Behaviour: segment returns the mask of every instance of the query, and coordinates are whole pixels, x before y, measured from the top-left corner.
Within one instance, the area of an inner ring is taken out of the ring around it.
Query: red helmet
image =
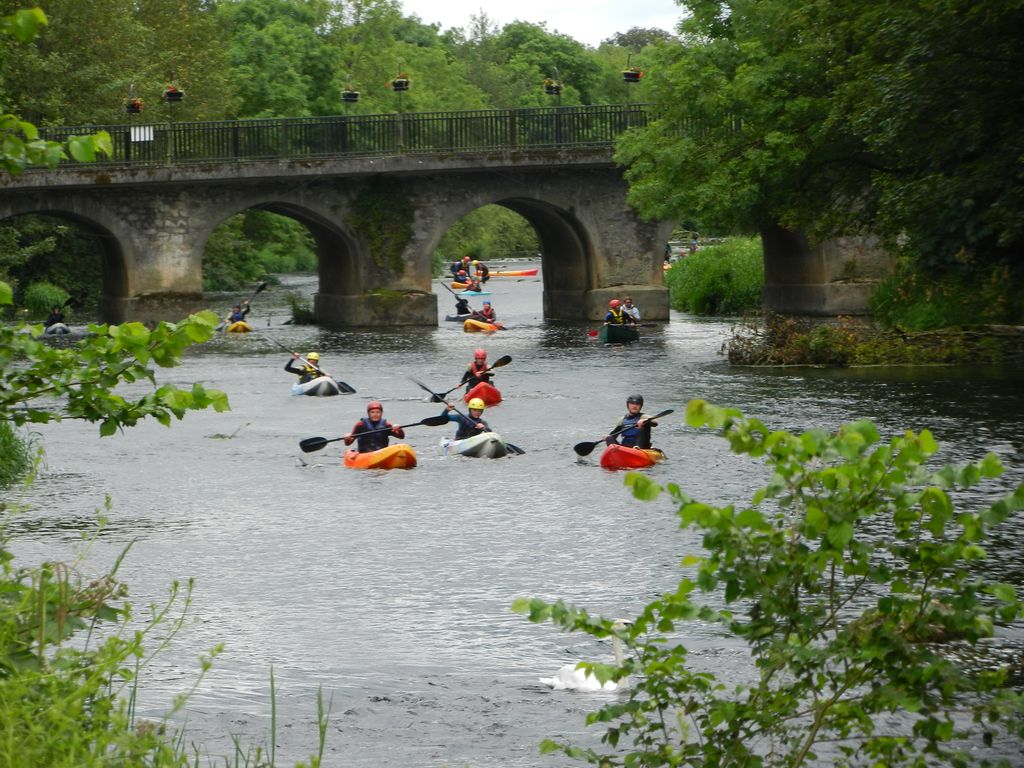
[[[617,299],[613,299],[609,302],[609,306],[614,309],[620,306],[620,301]]]
[[[487,355],[485,349],[479,348],[474,351],[474,359],[486,359]]]
[[[367,406],[367,413],[371,410],[376,409],[383,411],[383,404],[379,401],[371,401]]]

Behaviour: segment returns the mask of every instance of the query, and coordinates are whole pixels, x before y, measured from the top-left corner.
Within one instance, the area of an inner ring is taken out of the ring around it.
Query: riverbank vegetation
[[[981,491],[1003,472],[995,454],[961,466],[933,464],[940,447],[928,430],[883,439],[871,421],[851,422],[832,435],[816,430],[799,435],[773,430],[758,420],[696,400],[687,405],[687,424],[694,429],[713,428],[733,453],[765,463],[770,482],[753,493],[751,502],[702,503],[674,484],[661,486],[640,472],[625,478],[637,499],[650,501],[667,494],[683,527],[700,535],[701,550],[686,555],[678,588],[649,603],[626,629],[564,603],[522,598],[513,607],[533,620],[601,638],[617,635],[630,651],[621,666],[583,662],[600,681],[629,681],[626,692],[587,716],[587,724],[603,728],[602,747],[589,748],[551,739],[542,746],[596,766],[756,766],[789,768],[820,763],[893,766],[995,764],[1000,754],[985,751],[1002,736],[1023,737],[1024,697],[1009,680],[1010,668],[987,657],[984,646],[996,627],[1019,620],[1023,608],[1013,584],[988,581],[975,569],[1004,521],[1024,508],[1024,485],[994,499]],[[690,663],[683,638],[694,624],[748,655],[745,671],[698,669]],[[964,668],[964,649],[977,648],[978,665]]]
[[[738,316],[755,312],[761,307],[764,278],[763,254],[759,237],[727,238],[722,242],[708,245],[678,261],[665,273],[665,283],[670,292],[672,307],[678,310],[700,315],[729,315]]]

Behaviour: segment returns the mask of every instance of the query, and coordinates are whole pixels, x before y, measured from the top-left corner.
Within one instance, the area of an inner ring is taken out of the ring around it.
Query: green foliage
[[[766,463],[770,479],[746,505],[715,505],[696,501],[674,483],[663,487],[638,472],[626,475],[637,499],[667,494],[676,505],[680,526],[701,534],[704,553],[683,559],[687,574],[676,589],[649,603],[621,637],[631,652],[623,665],[604,670],[609,679],[634,678],[628,695],[589,715],[586,722],[604,727],[601,750],[548,741],[541,746],[601,766],[802,766],[816,759],[819,747],[827,744],[845,764],[915,766],[935,764],[968,765],[981,759],[956,745],[988,743],[1001,732],[1022,735],[1018,717],[1024,698],[1008,685],[1006,668],[967,672],[946,648],[950,642],[971,646],[992,635],[994,626],[1019,619],[1023,607],[1013,586],[989,582],[974,570],[996,528],[1024,506],[1024,484],[990,504],[980,493],[962,493],[1000,475],[1003,467],[993,453],[969,465],[932,468],[939,446],[929,431],[908,431],[885,441],[870,421],[851,422],[832,435],[816,429],[800,435],[771,430],[759,420],[694,399],[687,408],[688,426],[718,430],[733,452]],[[714,673],[692,671],[676,634],[695,621],[715,626],[748,648],[751,662],[739,685],[724,685]],[[609,622],[562,603],[520,598],[513,606],[532,620],[601,637],[616,631]],[[908,722],[904,733],[893,734],[882,723],[895,712]]]
[[[516,257],[532,256],[539,252],[539,244],[535,232],[529,222],[517,213],[498,205],[486,205],[463,217],[446,231],[439,244],[436,253],[435,274],[443,273],[448,264],[466,255],[489,262]]]
[[[764,282],[763,255],[759,238],[729,238],[723,244],[708,246],[675,263],[665,276],[665,282],[670,291],[673,308],[701,315],[739,315],[760,309]]]
[[[794,3],[790,0],[684,1],[681,28],[683,46],[659,46],[649,90],[664,118],[622,140],[617,158],[628,167],[632,203],[647,216],[674,220],[691,215],[716,230],[745,231],[777,224],[819,237],[868,231],[884,236],[891,245],[902,244],[928,264],[949,263],[964,249],[983,263],[1018,263],[1024,232],[1024,186],[1019,157],[1024,125],[1017,117],[1024,108],[1024,90],[1004,72],[1022,62],[1017,32],[1024,17],[1020,3],[977,4],[964,0],[902,4],[897,9],[883,0]]]
[[[316,317],[311,302],[295,292],[288,292],[285,297],[290,309],[292,321],[296,324],[316,324]]]
[[[229,218],[213,232],[207,242],[203,257],[204,291],[227,291],[236,290],[264,278],[270,273],[313,271],[316,267],[315,245],[307,228],[298,221],[266,211],[249,210]]]
[[[361,191],[352,202],[351,210],[345,220],[353,230],[366,238],[369,243],[371,257],[378,268],[389,270],[399,275],[403,268],[401,254],[412,235],[412,221],[414,213],[412,202],[395,182],[381,181],[370,187]]]
[[[169,426],[172,416],[180,420],[188,410],[199,410],[211,407],[218,411],[228,410],[227,396],[221,391],[206,389],[198,383],[186,391],[169,384],[158,386],[152,366],[174,367],[187,347],[210,339],[220,319],[211,312],[203,312],[176,323],[161,322],[151,331],[139,322],[112,326],[90,326],[92,335],[73,348],[48,346],[20,328],[0,327],[0,419],[17,425],[52,422],[70,417],[100,424],[100,436],[108,436],[147,417]],[[154,389],[132,400],[113,391],[120,383],[148,381]]]
[[[30,284],[24,293],[24,303],[30,312],[36,316],[47,316],[53,306],[62,306],[69,297],[68,293],[62,288],[47,282]]]
[[[940,270],[918,267],[912,262],[903,259],[893,275],[880,283],[869,303],[874,318],[885,325],[920,331],[945,327],[985,323],[1006,324],[1024,324],[1024,295],[1019,274],[1002,265]]]
[[[31,465],[32,460],[27,445],[14,431],[11,425],[5,421],[0,421],[0,490],[6,489],[26,475]]]

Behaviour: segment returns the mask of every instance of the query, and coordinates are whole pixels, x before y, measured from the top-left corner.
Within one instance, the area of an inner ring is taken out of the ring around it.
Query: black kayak
[[[473,313],[467,313],[465,314],[451,315],[446,315],[445,319],[446,321],[461,322],[471,317]]]

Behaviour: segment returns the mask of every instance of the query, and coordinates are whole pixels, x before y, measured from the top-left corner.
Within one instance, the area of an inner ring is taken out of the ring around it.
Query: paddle
[[[580,456],[587,456],[591,454],[596,446],[604,442],[606,438],[603,438],[596,441],[587,441],[578,443],[572,447],[576,454]],[[646,423],[652,423],[657,419],[673,413],[673,409],[668,409],[646,419]],[[623,427],[623,428],[612,432],[606,437],[614,437],[632,427]]]
[[[260,283],[254,292],[243,304],[247,303],[251,304],[251,302],[256,296],[267,288],[270,282],[265,281]],[[221,330],[228,325],[226,321],[219,324],[215,330]]]
[[[519,447],[506,441],[505,445],[509,452],[519,455],[525,454],[525,451]],[[474,425],[471,419],[456,408],[452,407],[452,410],[465,420],[466,423]]]
[[[338,441],[344,440],[344,437],[328,439],[323,437],[311,437],[300,441],[299,445],[302,451],[307,453],[320,450],[330,443]],[[449,420],[446,415],[425,418],[418,422],[404,425],[399,425],[399,429],[405,429],[416,426],[441,426],[447,424]],[[363,435],[386,431],[390,431],[395,427],[385,427],[371,430],[359,433]]]
[[[415,379],[411,379],[415,383],[431,395],[431,402],[444,402],[446,397],[452,392],[457,389],[464,386],[465,382],[461,382],[444,393],[436,393],[431,390],[424,384]],[[482,373],[486,373],[496,368],[502,367],[513,361],[511,355],[505,355],[498,359]]]
[[[342,394],[351,394],[356,393],[356,390],[348,384],[332,376],[315,364],[291,350],[284,344],[258,329],[253,329],[265,338],[284,349],[308,366],[318,372],[323,376],[333,379],[340,389]]]

